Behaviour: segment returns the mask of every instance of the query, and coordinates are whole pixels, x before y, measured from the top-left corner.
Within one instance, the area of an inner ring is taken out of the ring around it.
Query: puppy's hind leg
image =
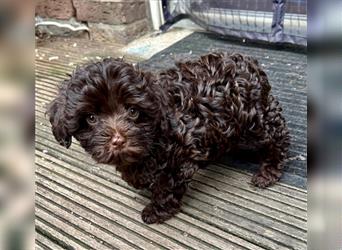
[[[171,218],[180,211],[181,204],[181,200],[183,196],[187,189],[188,182],[190,181],[194,173],[198,170],[198,165],[190,163],[185,163],[180,167],[178,172],[176,173],[167,170],[159,175],[157,181],[153,184],[151,189],[152,193],[152,197],[151,202],[143,209],[142,214],[142,219],[145,223],[150,224],[157,223],[161,223]]]
[[[265,143],[264,147],[265,151],[259,171],[254,175],[252,179],[252,183],[257,187],[264,188],[273,184],[279,180],[282,174],[282,170],[284,166],[284,162],[286,157],[289,145],[289,133],[284,119],[281,114],[281,109],[278,102],[270,95],[270,104],[268,108],[268,111],[265,117],[265,132],[264,139]]]

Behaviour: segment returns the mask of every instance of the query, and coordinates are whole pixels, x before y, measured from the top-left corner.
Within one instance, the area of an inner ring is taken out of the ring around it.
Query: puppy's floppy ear
[[[65,116],[66,100],[66,94],[67,82],[64,82],[61,87],[60,87],[58,96],[50,103],[47,110],[47,114],[49,115],[49,120],[52,126],[52,131],[55,138],[59,143],[61,145],[67,148],[69,148],[71,144],[72,140],[72,136],[69,133],[67,126],[67,120]]]

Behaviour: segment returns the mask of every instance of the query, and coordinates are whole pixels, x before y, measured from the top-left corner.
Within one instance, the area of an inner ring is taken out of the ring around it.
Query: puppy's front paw
[[[173,213],[170,213],[157,206],[150,203],[143,209],[142,214],[141,216],[143,221],[147,224],[162,223],[165,221],[169,219],[173,216]]]
[[[256,173],[252,178],[252,183],[256,186],[260,188],[265,188],[272,185],[278,181],[280,179],[276,177],[271,175],[267,178],[262,175],[260,174],[262,173]]]
[[[158,222],[158,217],[152,204],[153,203],[149,203],[143,210],[141,216],[143,221],[147,224],[153,224]]]

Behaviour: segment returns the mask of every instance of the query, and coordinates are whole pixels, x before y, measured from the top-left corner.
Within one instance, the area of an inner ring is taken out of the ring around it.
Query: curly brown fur
[[[266,75],[255,59],[237,54],[213,53],[201,57],[197,60],[177,63],[175,67],[156,74],[142,71],[130,64],[118,59],[106,59],[77,68],[71,76],[60,87],[58,96],[50,105],[48,112],[54,136],[59,143],[66,147],[70,146],[72,137],[76,138],[84,149],[99,163],[114,165],[127,183],[138,189],[147,188],[152,192],[151,201],[142,212],[142,220],[147,223],[161,223],[170,218],[180,210],[182,197],[186,191],[189,182],[197,170],[227,152],[241,148],[256,148],[262,152],[262,161],[260,169],[251,180],[257,186],[263,188],[274,183],[280,179],[289,143],[289,134],[279,104],[270,93],[271,88]]]

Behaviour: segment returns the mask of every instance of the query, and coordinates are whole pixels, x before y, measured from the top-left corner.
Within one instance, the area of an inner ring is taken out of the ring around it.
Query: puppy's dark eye
[[[88,123],[88,124],[93,125],[97,122],[97,117],[95,115],[91,114],[89,115],[88,115],[86,119]]]
[[[128,113],[130,118],[134,119],[138,118],[139,114],[139,111],[133,108],[129,108]]]

